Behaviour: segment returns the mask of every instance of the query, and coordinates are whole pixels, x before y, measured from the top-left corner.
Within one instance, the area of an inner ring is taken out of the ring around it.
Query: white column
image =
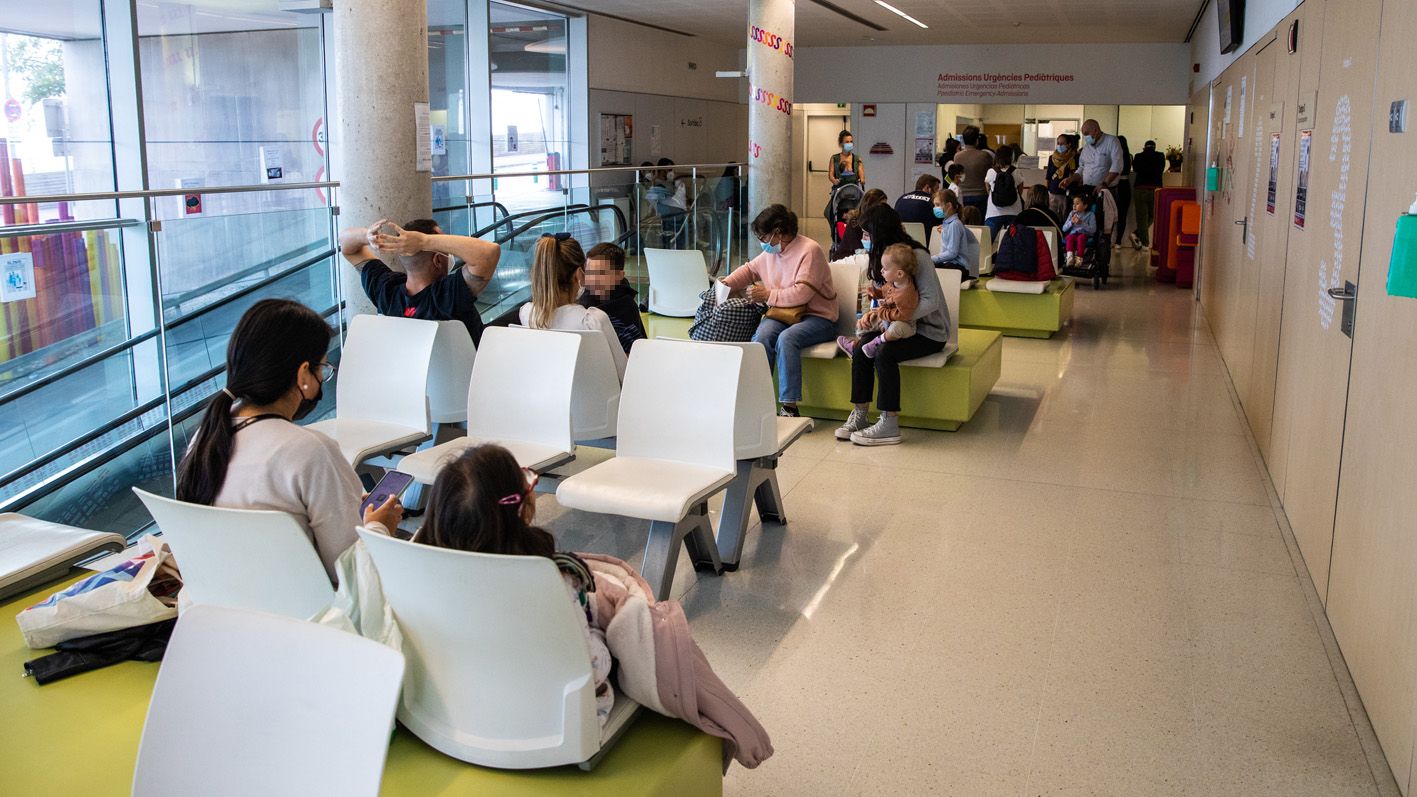
[[[793,49],[795,32],[795,0],[750,0],[748,17],[747,70],[749,82],[749,139],[748,155],[749,205],[747,218],[751,219],[764,208],[775,203],[790,204],[791,156],[791,118],[794,77]]]
[[[383,217],[401,224],[412,219],[432,216],[431,171],[416,171],[415,103],[429,102],[427,12],[424,0],[336,0],[334,12],[335,74],[338,83],[336,123],[331,125],[337,147],[335,154],[335,179],[339,180],[340,227],[363,226]],[[349,315],[374,312],[353,268],[341,263],[341,278]]]

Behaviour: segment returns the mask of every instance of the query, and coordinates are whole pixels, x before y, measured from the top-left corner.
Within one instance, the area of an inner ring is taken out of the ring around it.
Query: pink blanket
[[[705,732],[724,740],[724,770],[733,759],[751,769],[774,754],[767,732],[730,689],[717,676],[692,638],[681,606],[675,601],[655,602],[650,586],[624,561],[602,554],[578,553],[594,573],[596,584],[593,612],[597,626],[604,631],[611,652],[619,667],[619,687],[631,698],[654,711],[683,720]]]

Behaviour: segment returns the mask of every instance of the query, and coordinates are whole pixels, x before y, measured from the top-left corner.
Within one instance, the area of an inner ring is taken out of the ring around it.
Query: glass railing
[[[333,199],[334,183],[204,189],[193,213],[180,191],[125,192],[54,197],[0,197],[0,206],[83,208],[86,219],[0,226],[0,262],[4,267],[6,301],[0,304],[0,511],[17,511],[61,523],[132,534],[150,522],[129,489],[134,486],[171,496],[174,467],[207,399],[224,384],[225,346],[238,319],[252,303],[271,296],[299,300],[335,321],[339,306],[333,205],[314,189],[325,189]],[[313,415],[333,411],[333,390]],[[52,218],[54,213],[30,212],[15,218]],[[331,340],[331,359],[338,359],[339,335]]]

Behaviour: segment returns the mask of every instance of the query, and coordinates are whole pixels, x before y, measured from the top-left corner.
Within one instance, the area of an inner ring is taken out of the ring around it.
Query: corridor
[[[826,422],[788,452],[780,472],[790,526],[751,531],[741,570],[729,578],[699,578],[682,559],[677,585],[697,638],[720,674],[769,729],[778,753],[755,772],[734,766],[724,783],[728,794],[1175,795],[1360,795],[1397,793],[1379,756],[1381,782],[1371,774],[1361,738],[1370,734],[1345,672],[1332,666],[1311,585],[1297,571],[1220,357],[1190,292],[1137,277],[1142,256],[1127,251],[1121,283],[1099,293],[1079,287],[1072,327],[1048,341],[1006,338],[1003,376],[977,417],[957,433],[910,432],[903,446],[866,449],[835,441]],[[565,549],[614,551],[637,562],[644,531],[624,521],[561,511],[547,495],[539,511]]]

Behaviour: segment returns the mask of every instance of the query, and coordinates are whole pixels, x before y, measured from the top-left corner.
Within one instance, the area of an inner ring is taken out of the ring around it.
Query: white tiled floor
[[[700,644],[717,669],[769,729],[778,753],[755,772],[735,766],[724,784],[728,794],[1179,795],[1365,795],[1379,792],[1290,557],[1215,345],[1188,292],[1143,281],[1128,252],[1130,277],[1100,293],[1079,287],[1073,327],[1049,341],[1005,339],[1003,377],[975,420],[955,434],[912,431],[900,447],[865,449],[835,442],[826,423],[788,452],[779,473],[791,526],[752,530],[740,572],[699,578],[684,560],[676,584]],[[608,551],[638,562],[643,524],[565,511],[543,496],[539,511],[565,548]]]

